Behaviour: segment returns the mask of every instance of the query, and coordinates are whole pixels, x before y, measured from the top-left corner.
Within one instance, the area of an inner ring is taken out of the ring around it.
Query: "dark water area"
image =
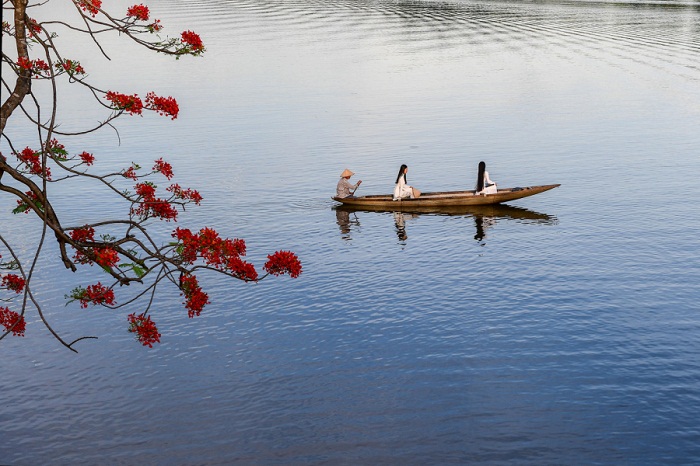
[[[59,346],[30,310],[26,337],[1,340],[0,464],[639,464],[700,464],[700,367],[698,174],[700,170],[700,4],[696,2],[469,1],[160,1],[150,9],[174,33],[188,28],[200,32],[208,49],[204,58],[173,61],[114,41],[110,66],[90,47],[80,62],[104,85],[177,96],[182,112],[176,121],[153,117],[120,119],[117,129],[83,137],[103,170],[162,157],[172,162],[178,183],[199,188],[206,201],[183,216],[179,226],[216,228],[225,236],[246,238],[250,260],[259,265],[277,248],[296,251],[304,265],[302,277],[243,284],[209,275],[201,281],[212,302],[200,317],[189,319],[176,290],[163,287],[152,314],[164,337],[154,349],[142,348],[126,330],[128,310],[83,309],[62,299],[74,286],[94,281],[96,270],[65,274],[49,246],[43,255],[34,286],[55,329],[68,339],[95,334],[74,354]],[[399,165],[409,165],[409,183],[425,191],[473,189],[481,159],[501,187],[562,183],[557,189],[499,207],[435,213],[372,212],[338,208],[331,199],[339,175],[347,166],[364,182],[357,194],[390,193]],[[56,205],[73,224],[122,215],[129,208],[99,196],[93,185],[59,186],[52,188],[68,197]],[[36,243],[36,223],[26,216],[12,216],[3,199],[0,232],[28,256]],[[69,128],[93,114],[71,93],[60,116]],[[153,225],[166,242],[173,225]],[[23,127],[7,126],[21,140]]]

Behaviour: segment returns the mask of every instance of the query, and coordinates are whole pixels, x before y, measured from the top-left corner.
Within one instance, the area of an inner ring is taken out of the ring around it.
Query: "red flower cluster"
[[[136,208],[132,208],[132,214],[144,219],[150,216],[163,219],[166,221],[177,220],[178,211],[168,201],[155,197],[155,187],[151,182],[137,183],[135,187],[137,194],[141,197],[141,201]]]
[[[3,276],[0,282],[0,287],[13,291],[17,293],[21,293],[25,287],[26,283],[24,278],[18,275],[13,274],[10,274]]]
[[[150,316],[146,317],[145,314],[139,314],[138,316],[132,313],[128,317],[128,321],[130,325],[128,332],[136,333],[137,340],[145,346],[152,348],[153,343],[159,343],[161,334],[159,333],[155,323],[151,320]]]
[[[13,335],[18,336],[23,336],[26,328],[26,323],[23,316],[13,311],[10,311],[9,308],[4,308],[0,307],[0,324],[4,326],[6,330],[12,329]]]
[[[108,247],[102,247],[98,248],[87,248],[88,253],[77,249],[74,259],[77,263],[84,264],[88,264],[92,265],[93,262],[104,268],[112,268],[118,263],[120,259],[117,251]],[[72,230],[71,235],[75,241],[84,241],[93,239],[90,233],[91,231],[78,233],[81,230]],[[84,233],[84,236],[80,236]]]
[[[141,115],[144,109],[152,110],[163,116],[171,116],[173,120],[176,119],[179,113],[179,107],[176,100],[172,97],[161,97],[152,92],[147,93],[145,106],[138,94],[129,95],[111,91],[108,91],[105,96],[112,104],[112,108],[119,110],[123,110],[133,115]]]
[[[72,230],[70,233],[71,238],[75,241],[81,242],[94,241],[94,234],[95,232],[93,228],[86,225],[86,226]]]
[[[179,107],[176,101],[173,97],[161,97],[152,92],[149,92],[146,97],[146,102],[147,108],[151,109],[164,116],[171,116],[173,120],[177,118],[179,111]]]
[[[137,180],[138,178],[134,167],[133,166],[122,172],[122,176],[126,178],[131,178],[129,179]]]
[[[29,70],[31,70],[33,66],[31,61],[29,60],[25,57],[19,57],[17,61],[17,65],[22,69]]]
[[[79,228],[70,231],[70,235],[73,240],[77,242],[84,243],[90,241],[94,241],[94,237],[95,231],[93,228],[86,225],[86,226]],[[87,263],[91,263],[91,261],[86,255],[86,254],[79,250],[77,250],[74,259],[79,263],[83,264]]]
[[[149,8],[142,4],[137,5],[133,5],[127,9],[127,17],[132,17],[138,20],[144,21],[148,21],[149,17]]]
[[[26,214],[31,211],[30,205],[24,202],[23,200],[19,199],[17,202],[17,208],[13,209],[13,213],[18,213],[23,212]],[[43,204],[39,200],[36,194],[32,191],[28,191],[24,193],[40,211],[43,211]]]
[[[169,181],[173,176],[172,165],[166,162],[162,160],[164,159],[160,158],[155,161],[155,166],[154,164],[153,171],[159,172],[165,176]]]
[[[31,173],[36,174],[42,173],[40,155],[40,153],[36,152],[28,146],[19,153],[15,153],[16,157],[22,162],[29,168]]]
[[[59,159],[65,157],[68,153],[66,150],[64,145],[58,142],[55,138],[48,141],[44,146],[47,153],[50,157],[54,158],[58,157]]]
[[[188,48],[193,54],[198,54],[204,52],[204,46],[202,41],[200,37],[197,33],[188,30],[181,33],[181,40]]]
[[[148,30],[152,33],[160,31],[164,27],[160,24],[160,20],[157,19],[152,23],[147,26]]]
[[[40,175],[45,174],[47,181],[51,179],[50,167],[46,167],[45,170],[42,169],[41,154],[40,152],[36,152],[27,146],[26,148],[19,153],[15,153],[16,157],[27,166],[31,174]]]
[[[48,75],[48,71],[50,71],[50,67],[46,62],[41,59],[36,59],[31,61],[24,57],[18,57],[17,64],[21,69],[30,70],[34,75],[39,76],[44,74]]]
[[[71,74],[85,74],[85,71],[78,61],[74,60],[67,59],[62,62],[54,65],[57,70],[62,70]]]
[[[187,201],[191,201],[198,205],[199,205],[203,198],[198,191],[189,188],[185,189],[181,188],[178,184],[174,184],[169,187],[166,190],[173,193],[176,198],[181,199]]]
[[[150,212],[151,216],[162,219],[169,223],[170,220],[177,221],[178,211],[168,202],[161,199],[158,199],[143,203],[141,207],[146,208],[140,212],[136,208],[136,214],[141,216],[145,215],[145,212]]]
[[[273,254],[268,256],[268,260],[263,267],[265,271],[272,275],[278,276],[286,273],[290,275],[291,278],[296,278],[302,273],[302,266],[297,256],[293,252],[287,251],[278,251]]]
[[[137,183],[135,186],[135,190],[138,195],[147,200],[155,198],[155,185],[149,182],[145,182],[143,183]]]
[[[202,310],[205,305],[210,303],[208,296],[201,288],[198,283],[197,278],[193,275],[183,275],[180,280],[180,287],[186,299],[185,306],[188,311],[188,316],[192,318],[200,315]]]
[[[29,35],[30,38],[38,35],[42,32],[42,28],[41,27],[35,19],[31,18],[30,18],[28,22],[26,24]]]
[[[246,254],[246,247],[243,239],[222,239],[215,230],[208,228],[203,228],[198,234],[194,234],[188,229],[177,228],[172,235],[181,243],[178,248],[178,252],[184,262],[193,264],[200,256],[206,264],[222,271],[227,272],[237,278],[247,281],[254,281],[258,280],[258,274],[253,265],[240,259]]]
[[[33,68],[35,75],[39,75],[43,73],[48,73],[50,70],[50,66],[44,61],[40,59],[36,59],[34,60],[33,61]]]
[[[141,115],[143,108],[143,102],[136,94],[132,95],[128,95],[111,91],[108,91],[105,96],[112,104],[114,109],[123,110],[134,115]]]
[[[82,153],[78,154],[78,158],[82,159],[82,162],[89,166],[93,164],[95,159],[93,155],[93,154],[83,151]]]
[[[105,286],[99,282],[94,285],[90,285],[85,289],[78,287],[72,291],[71,296],[73,298],[80,301],[81,308],[87,308],[89,304],[96,305],[111,305],[115,304],[114,297],[114,293],[112,289]]]
[[[74,0],[79,7],[84,11],[91,14],[93,17],[97,15],[101,6],[102,0]]]
[[[94,248],[93,250],[95,258],[94,261],[95,262],[102,267],[109,268],[113,267],[120,261],[117,251],[108,247],[102,248]]]

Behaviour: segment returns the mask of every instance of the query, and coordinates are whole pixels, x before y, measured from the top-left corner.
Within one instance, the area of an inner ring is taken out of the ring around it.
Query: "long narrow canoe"
[[[333,197],[334,200],[348,206],[363,208],[383,208],[398,211],[409,210],[419,207],[439,207],[462,206],[492,205],[523,198],[547,191],[560,186],[560,184],[545,185],[499,189],[495,194],[477,195],[474,190],[443,192],[430,192],[422,193],[418,198],[410,199],[405,199],[394,201],[391,194],[385,195],[371,195],[345,198]]]

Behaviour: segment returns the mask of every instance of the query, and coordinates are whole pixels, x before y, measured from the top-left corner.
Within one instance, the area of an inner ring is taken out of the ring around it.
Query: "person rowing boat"
[[[349,180],[355,173],[346,168],[340,175],[340,179],[337,185],[337,198],[344,198],[353,197],[354,193],[362,182],[362,180],[360,180],[356,183],[354,185],[349,182]]]

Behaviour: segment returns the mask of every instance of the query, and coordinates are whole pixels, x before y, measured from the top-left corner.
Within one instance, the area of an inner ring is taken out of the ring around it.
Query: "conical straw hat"
[[[340,176],[343,177],[349,177],[355,174],[353,172],[346,168],[341,174]]]

